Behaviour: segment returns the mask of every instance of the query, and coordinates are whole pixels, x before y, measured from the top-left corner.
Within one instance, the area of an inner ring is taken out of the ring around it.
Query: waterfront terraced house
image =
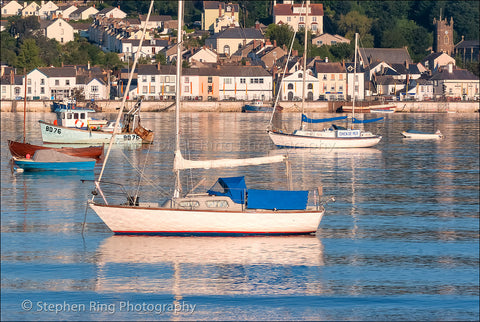
[[[89,101],[94,100],[109,100],[109,89],[107,85],[101,78],[77,76],[77,88],[81,89],[83,92],[85,100]]]
[[[434,96],[437,98],[444,98],[448,100],[479,100],[479,92],[480,82],[478,77],[469,71],[464,69],[458,69],[454,68],[453,64],[449,64],[448,67],[440,70],[429,79],[433,81],[434,91]]]
[[[22,9],[23,9],[22,5],[21,5],[16,1],[8,1],[10,2],[4,4],[1,8],[1,13],[2,17],[13,16],[18,15],[20,14]]]
[[[136,91],[132,93],[132,97],[143,97],[148,100],[149,99],[172,100],[175,98],[175,83],[176,67],[172,65],[162,65],[159,64],[155,65],[138,65],[137,70],[137,86]]]
[[[227,3],[219,1],[203,1],[202,25],[202,30],[209,30],[213,32],[214,30],[217,18],[229,17],[233,21],[239,21],[239,5],[237,4]]]
[[[218,100],[225,100],[233,98],[236,100],[257,100],[268,101],[272,100],[273,79],[272,75],[263,68],[259,66],[217,66],[219,80],[218,81]]]
[[[274,0],[273,12],[275,24],[285,24],[291,26],[295,32],[305,28],[306,11],[305,4],[300,3],[296,3],[292,0],[284,0],[283,3],[279,4]],[[324,14],[323,9],[323,4],[314,4],[310,3],[310,0],[307,0],[306,3],[308,7],[308,18],[307,25],[313,34],[323,34],[323,18]]]
[[[62,99],[72,97],[73,90],[76,86],[76,69],[73,67],[38,67],[27,74],[27,99],[31,100],[36,99]]]
[[[6,68],[5,73],[0,77],[1,99],[4,100],[15,100],[23,98],[24,94],[23,79],[25,75],[15,75],[13,68],[9,67],[11,68]]]
[[[347,82],[345,90],[346,94],[344,97],[347,100],[351,101],[355,92],[355,100],[360,101],[365,99],[365,71],[361,65],[357,64],[357,69],[355,73],[355,64],[352,62],[348,63],[345,63],[344,69],[345,69],[347,80]]]
[[[53,21],[49,22],[47,26],[45,26],[44,31],[44,36],[50,39],[54,39],[61,44],[65,44],[69,42],[74,40],[74,28],[67,22],[61,18],[60,18]]]
[[[304,92],[303,89],[303,70],[298,70],[293,73],[285,77],[282,82],[280,88],[280,99],[284,101],[301,101]],[[307,69],[307,73],[305,81],[306,89],[306,100],[312,101],[318,99],[320,94],[319,82],[318,78],[314,76],[311,70]]]
[[[318,84],[318,96],[313,96],[317,99],[324,99],[329,101],[344,100],[347,98],[347,75],[345,67],[339,62],[315,62],[315,71]],[[354,91],[359,93],[363,92],[363,88],[359,88],[364,84],[363,79],[357,74],[358,78],[355,83],[360,87]],[[352,85],[353,83],[353,77],[352,79]]]

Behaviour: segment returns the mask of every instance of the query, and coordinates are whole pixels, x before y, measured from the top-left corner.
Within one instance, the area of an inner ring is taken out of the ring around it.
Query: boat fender
[[[75,127],[80,128],[82,128],[84,125],[84,123],[78,119],[75,121]],[[80,126],[77,125],[80,124]]]
[[[58,124],[57,120],[54,120],[53,123],[56,127]]]

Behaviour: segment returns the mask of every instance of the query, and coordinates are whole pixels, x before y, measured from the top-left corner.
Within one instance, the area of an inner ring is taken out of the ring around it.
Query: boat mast
[[[178,0],[178,13],[177,40],[177,52],[176,75],[176,95],[175,118],[175,156],[180,155],[180,116],[181,82],[180,80],[181,74],[182,61],[181,56],[181,51],[183,39],[182,25],[183,17],[183,0]],[[180,170],[174,170],[176,179],[175,182],[174,198],[179,198],[181,190]]]
[[[354,65],[353,88],[352,107],[352,122],[351,127],[353,130],[353,120],[355,116],[355,101],[356,85],[356,81],[357,61],[357,45],[358,33],[355,33],[355,44],[354,61]]]
[[[308,12],[308,1],[306,1],[305,6],[306,11],[304,29],[305,36],[304,43],[303,65],[303,77],[302,84],[303,82],[302,90],[303,88],[302,99],[302,115],[305,113],[304,107],[305,103],[306,89],[306,69],[307,63],[306,65],[307,55],[307,50],[308,34],[307,30]],[[301,127],[302,131],[304,129],[303,116],[302,116],[301,120]]]
[[[24,110],[23,135],[23,143],[26,143],[26,111],[27,87],[27,77],[26,68],[24,68],[25,81],[24,86]]]

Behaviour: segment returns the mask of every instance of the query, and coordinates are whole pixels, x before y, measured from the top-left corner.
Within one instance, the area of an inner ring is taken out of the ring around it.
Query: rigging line
[[[133,76],[135,68],[139,59],[148,23],[153,6],[154,1],[151,0],[147,16],[138,48],[136,53],[135,58],[125,91],[119,111],[116,119],[115,124],[109,144],[108,148],[102,167],[101,171],[97,180],[99,183],[101,180],[104,172],[110,153],[116,134],[117,130],[119,127],[121,117],[126,103],[126,99],[129,91]],[[92,200],[93,202],[94,197],[93,195]]]
[[[281,80],[279,86],[279,88],[275,102],[273,106],[273,110],[270,119],[269,126],[267,127],[273,127],[273,119],[276,108],[278,104],[279,99],[281,90],[281,86],[285,77],[286,72],[291,55],[295,38],[296,36],[297,31],[294,30],[294,32],[290,46],[286,62],[285,63],[284,69]],[[305,2],[302,2],[302,9]],[[299,16],[300,18],[300,14],[302,10],[300,10]]]
[[[143,170],[142,168],[141,173],[142,174],[145,172],[146,165],[150,151],[151,145],[153,144],[149,144],[149,145],[143,166]],[[142,176],[143,175],[139,175],[139,178],[137,188],[136,195],[137,197],[140,189],[140,185],[142,177]]]
[[[166,192],[166,190],[155,184],[153,181],[146,177],[142,171],[132,163],[125,153],[121,150],[121,152],[127,162],[131,165],[133,169],[137,171],[142,178],[153,187],[154,187],[161,193],[167,195],[170,193],[168,192]]]

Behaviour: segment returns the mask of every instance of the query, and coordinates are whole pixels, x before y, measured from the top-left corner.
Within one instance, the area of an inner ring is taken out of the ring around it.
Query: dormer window
[[[301,74],[300,72],[298,75],[298,78],[302,78],[303,76],[302,72]]]

